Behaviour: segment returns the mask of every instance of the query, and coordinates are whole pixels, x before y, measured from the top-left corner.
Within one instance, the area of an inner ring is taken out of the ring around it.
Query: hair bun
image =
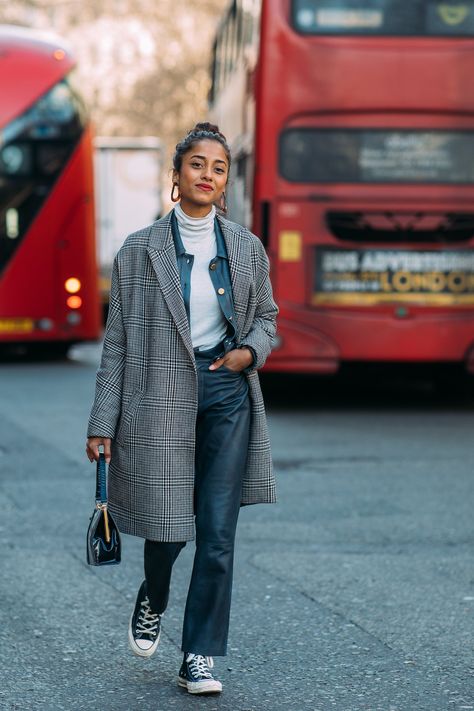
[[[217,125],[206,122],[197,123],[190,133],[205,132],[215,134],[221,136],[226,142],[226,137],[222,133]]]

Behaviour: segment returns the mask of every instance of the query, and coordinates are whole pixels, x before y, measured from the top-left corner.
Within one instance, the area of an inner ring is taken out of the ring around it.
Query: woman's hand
[[[86,453],[88,458],[90,462],[97,461],[99,460],[99,446],[103,445],[104,449],[104,453],[106,462],[109,463],[111,458],[111,438],[99,437],[89,437],[86,442]]]
[[[230,351],[220,358],[215,361],[209,366],[209,370],[216,370],[223,365],[229,370],[239,372],[253,364],[253,352],[248,348],[238,348]]]

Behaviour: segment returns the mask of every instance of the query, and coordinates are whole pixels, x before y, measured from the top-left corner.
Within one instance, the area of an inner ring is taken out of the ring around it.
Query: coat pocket
[[[144,394],[140,389],[134,393],[126,406],[123,410],[120,419],[115,440],[120,443],[124,443],[129,433],[132,423]]]

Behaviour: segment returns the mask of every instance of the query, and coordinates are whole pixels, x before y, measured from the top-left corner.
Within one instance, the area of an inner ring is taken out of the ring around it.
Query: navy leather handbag
[[[121,557],[121,541],[119,531],[112,516],[107,509],[106,478],[106,465],[104,453],[100,453],[97,464],[96,483],[96,504],[89,523],[87,534],[87,563],[94,566],[116,564],[120,563]]]

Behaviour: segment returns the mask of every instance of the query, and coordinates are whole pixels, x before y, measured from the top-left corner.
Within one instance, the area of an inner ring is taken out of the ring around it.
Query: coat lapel
[[[147,249],[151,262],[172,317],[176,324],[179,333],[193,361],[194,355],[188,319],[183,299],[176,257],[176,253],[172,235],[170,213],[161,220],[152,225],[149,245]]]
[[[240,340],[246,317],[249,295],[251,271],[250,254],[250,248],[248,240],[241,237],[240,231],[232,229],[226,220],[218,216],[219,223],[225,240],[228,256],[234,303],[237,325],[237,338]]]

